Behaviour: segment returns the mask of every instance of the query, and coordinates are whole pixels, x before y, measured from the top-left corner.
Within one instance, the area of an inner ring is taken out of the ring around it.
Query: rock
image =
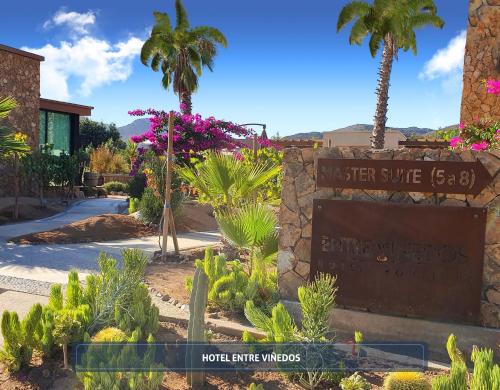
[[[300,221],[299,214],[296,212],[291,211],[283,202],[280,207],[279,217],[279,221],[280,225],[289,224],[299,227],[300,225]]]
[[[173,305],[176,306],[178,304],[178,300],[174,299],[173,299],[169,302]]]
[[[495,177],[498,172],[499,172],[500,168],[500,159],[496,157],[491,153],[487,152],[479,152],[478,154],[477,152],[477,157],[488,171],[492,177]]]
[[[287,177],[295,178],[304,170],[304,166],[302,162],[293,162],[291,163],[285,163],[283,164],[284,168],[283,167],[284,175]]]
[[[487,187],[483,189],[479,195],[475,196],[471,195],[467,195],[467,201],[471,207],[485,207],[497,197],[496,193],[489,187]]]
[[[455,199],[446,199],[440,203],[440,206],[452,206],[465,207],[467,206],[466,202]]]
[[[308,223],[302,227],[302,237],[307,238],[311,238],[312,236],[312,224],[310,223]]]
[[[291,250],[281,250],[278,252],[277,261],[277,270],[278,274],[283,274],[292,270],[294,270],[293,269],[297,262],[293,253]]]
[[[409,192],[409,196],[416,202],[419,202],[425,199],[426,199],[426,197],[424,193],[418,192]],[[465,201],[465,196],[464,199]]]
[[[400,155],[402,153],[398,152],[394,153],[394,151],[385,149],[380,149],[382,150],[373,150],[371,153],[371,159],[376,160],[389,160],[396,159],[396,156]]]
[[[288,248],[293,247],[299,238],[301,234],[301,230],[300,228],[290,224],[286,224],[281,226],[279,230],[279,238],[280,248],[284,249]]]
[[[481,314],[481,321],[484,326],[496,328],[500,328],[500,312],[498,307],[494,304],[484,301],[482,301],[480,310]]]
[[[500,217],[497,210],[500,210],[500,198],[498,201],[496,200],[489,205],[488,209],[486,227],[485,240],[485,244],[493,244],[500,243]]]
[[[281,298],[284,299],[288,299],[297,300],[297,288],[306,283],[306,280],[293,271],[290,271],[286,273],[279,276],[278,281],[278,286]]]
[[[309,263],[311,259],[311,240],[307,238],[301,238],[297,243],[295,246],[294,253],[295,253],[295,257],[302,262],[304,262]]]
[[[296,266],[295,268],[295,272],[299,275],[305,280],[308,280],[309,278],[310,268],[310,264],[307,262],[305,262],[299,261]]]
[[[500,306],[500,291],[494,288],[487,289],[485,294],[488,302],[495,304]]]
[[[304,163],[312,163],[314,160],[314,149],[312,148],[305,148],[301,150],[302,154],[302,159]]]
[[[157,293],[156,295],[157,297],[162,298],[162,294],[161,293]]]
[[[295,180],[295,188],[298,199],[299,198],[305,195],[312,194],[315,190],[315,182],[311,176],[306,172],[303,172],[297,176]]]
[[[302,164],[303,160],[302,159],[302,154],[301,149],[294,147],[290,148],[288,148],[284,150],[283,161],[284,164],[300,162]]]
[[[172,298],[167,294],[164,294],[162,297],[162,301],[168,301]]]
[[[294,181],[286,178],[283,181],[282,194],[281,192],[282,204],[284,205],[293,212],[298,211],[299,207],[295,190]]]

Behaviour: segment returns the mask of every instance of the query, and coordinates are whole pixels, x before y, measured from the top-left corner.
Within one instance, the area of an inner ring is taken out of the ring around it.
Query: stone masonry
[[[39,120],[40,77],[40,65],[41,57],[30,55],[23,55],[21,51],[17,52],[5,49],[0,46],[0,97],[10,96],[16,99],[18,103],[18,107],[11,112],[9,116],[8,121],[12,128],[28,135],[28,143],[33,147],[38,144]]]
[[[496,96],[487,93],[485,86],[482,81],[489,78],[500,79],[500,0],[470,0],[466,46],[463,74],[463,86],[461,112],[461,122],[469,123],[480,117],[500,118],[500,105]]]
[[[486,152],[453,152],[448,150],[424,149],[373,150],[358,148],[337,147],[339,148],[305,149],[291,148],[284,151],[284,174],[280,212],[279,250],[277,263],[278,269],[279,290],[282,298],[296,300],[298,287],[308,281],[310,268],[313,203],[313,199],[339,199],[434,205],[441,206],[486,207],[488,211],[486,232],[481,311],[482,322],[484,326],[500,328],[500,229],[499,225],[500,205],[500,151]],[[346,158],[390,160],[474,161],[478,158],[494,178],[492,183],[476,197],[463,195],[410,192],[395,192],[375,190],[360,190],[321,188],[316,188],[315,167],[318,158]]]

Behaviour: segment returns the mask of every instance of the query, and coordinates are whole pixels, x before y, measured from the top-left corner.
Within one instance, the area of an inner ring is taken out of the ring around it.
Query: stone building
[[[28,135],[28,144],[35,149],[38,145],[48,143],[54,145],[54,154],[63,151],[71,153],[79,148],[79,116],[90,116],[92,107],[46,99],[40,97],[40,63],[44,61],[44,57],[4,45],[0,45],[0,97],[10,96],[16,99],[18,105],[9,115],[8,124],[14,129]]]
[[[463,86],[461,112],[461,122],[468,123],[481,117],[500,118],[500,105],[496,96],[487,93],[482,80],[491,78],[500,79],[500,0],[470,0],[466,46],[463,74]]]

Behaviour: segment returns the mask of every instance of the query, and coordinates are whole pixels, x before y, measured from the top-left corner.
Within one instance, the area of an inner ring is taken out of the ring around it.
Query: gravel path
[[[51,283],[28,279],[14,277],[2,275],[0,275],[0,289],[10,290],[14,291],[18,291],[33,294],[47,296],[49,295]]]

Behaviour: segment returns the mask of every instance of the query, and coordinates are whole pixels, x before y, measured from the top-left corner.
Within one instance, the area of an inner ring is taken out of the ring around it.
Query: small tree
[[[52,145],[44,145],[39,149],[30,154],[26,155],[23,159],[23,166],[24,174],[35,182],[38,188],[38,192],[40,201],[40,207],[45,207],[44,196],[44,191],[54,179],[54,157],[51,152],[52,150]]]
[[[64,368],[67,369],[69,368],[68,350],[68,345],[80,332],[81,325],[79,321],[75,320],[71,314],[67,312],[63,311],[56,316],[55,323],[54,331],[53,332],[54,340],[57,344],[61,345],[63,350]]]
[[[83,149],[89,146],[96,148],[105,143],[111,141],[114,147],[122,149],[125,145],[117,128],[114,123],[107,124],[91,120],[87,118],[83,118],[80,123],[80,144]]]

